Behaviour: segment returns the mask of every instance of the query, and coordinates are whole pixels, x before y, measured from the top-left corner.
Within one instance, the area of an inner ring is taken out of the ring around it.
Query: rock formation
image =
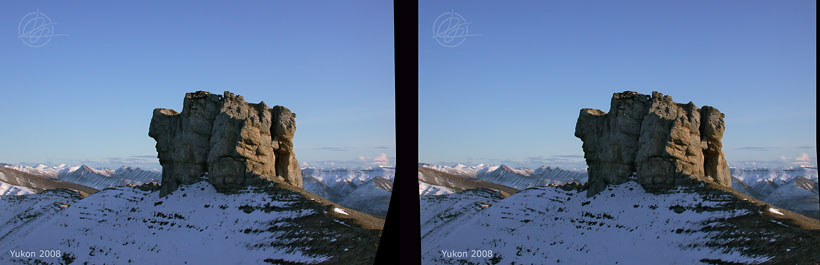
[[[699,110],[692,102],[685,104],[675,103],[671,97],[654,91],[651,96],[630,91],[613,94],[609,113],[594,109],[581,109],[574,135],[583,141],[583,148],[588,166],[589,182],[588,197],[597,194],[609,184],[619,184],[627,181],[632,177],[646,189],[652,191],[660,191],[684,184],[691,184],[695,181],[709,181],[728,187],[732,184],[729,169],[723,153],[721,141],[725,128],[723,119],[725,115],[713,107],[705,106]]]
[[[256,104],[246,103],[242,97],[226,91],[222,96],[201,91],[186,93],[181,114],[169,109],[158,108],[154,110],[148,135],[156,140],[156,147],[162,170],[160,197],[177,189],[179,185],[196,183],[207,172],[209,181],[218,191],[228,191],[267,181],[277,181],[300,187],[302,183],[301,173],[293,149],[293,138],[295,130],[295,115],[285,107],[277,106],[270,108],[263,102]]]

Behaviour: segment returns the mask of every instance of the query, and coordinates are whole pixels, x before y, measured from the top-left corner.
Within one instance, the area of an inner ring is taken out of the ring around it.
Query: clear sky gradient
[[[590,107],[608,111],[612,93],[630,90],[648,94],[655,90],[671,96],[678,102],[694,102],[697,106],[710,105],[724,112],[727,129],[723,139],[726,156],[732,166],[791,166],[808,163],[816,165],[816,5],[814,1],[793,0],[789,1],[441,1],[421,0],[419,19],[419,156],[422,163],[505,163],[523,166],[555,165],[583,168],[582,142],[573,135],[580,108]],[[459,47],[447,48],[439,45],[433,37],[433,25],[438,15],[453,10],[469,22],[469,36]]]
[[[250,2],[208,1],[7,1],[0,5],[0,163],[63,163],[108,166],[157,164],[154,140],[147,135],[153,108],[161,107],[181,110],[184,93],[203,90],[221,94],[225,89],[245,97],[245,101],[287,106],[297,114],[296,153],[300,162],[316,165],[359,166],[395,163],[395,141],[393,33],[393,9],[391,1],[254,1]],[[57,36],[41,48],[28,47],[18,37],[18,24],[25,15],[38,10],[52,19]]]

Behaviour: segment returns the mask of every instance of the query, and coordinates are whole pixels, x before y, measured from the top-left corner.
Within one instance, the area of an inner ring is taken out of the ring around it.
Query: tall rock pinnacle
[[[160,196],[164,196],[177,189],[179,185],[196,183],[204,173],[208,172],[208,180],[217,190],[224,191],[234,190],[250,185],[270,181],[283,182],[300,188],[302,184],[301,172],[293,150],[293,138],[295,130],[295,115],[285,107],[277,106],[270,108],[263,102],[256,104],[246,103],[242,97],[226,91],[222,96],[201,91],[186,93],[181,114],[169,109],[158,108],[154,110],[148,135],[155,139],[159,159],[163,169]]]
[[[728,166],[723,154],[721,140],[725,129],[724,114],[712,107],[705,106],[699,110],[692,102],[685,104],[675,103],[670,97],[654,91],[651,96],[629,91],[613,94],[609,113],[594,109],[581,109],[574,135],[583,141],[583,148],[589,169],[589,185],[588,196],[595,195],[609,184],[619,184],[627,181],[634,174],[638,183],[648,190],[664,190],[679,185],[703,181],[713,182],[725,186],[731,186],[731,178]]]

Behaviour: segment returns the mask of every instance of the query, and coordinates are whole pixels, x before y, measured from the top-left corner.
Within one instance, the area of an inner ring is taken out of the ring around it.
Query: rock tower
[[[228,191],[267,181],[274,181],[301,187],[302,181],[300,169],[293,150],[293,140],[295,129],[295,114],[285,107],[277,106],[270,108],[263,102],[256,104],[244,102],[243,97],[226,91],[223,95],[212,94],[204,91],[199,91],[185,94],[181,113],[168,109],[158,108],[154,110],[148,135],[156,140],[156,147],[162,170],[160,196],[164,196],[177,189],[179,185],[196,183],[207,172],[209,181],[218,191]]]
[[[583,148],[588,166],[589,182],[588,197],[597,194],[609,184],[618,184],[628,181],[633,175],[636,181],[649,191],[659,191],[668,189],[678,185],[691,184],[697,181],[713,182],[727,187],[731,186],[731,178],[729,168],[722,151],[722,137],[725,129],[724,114],[712,107],[706,106],[699,109],[691,101],[687,104],[675,103],[671,97],[654,91],[651,96],[629,91],[613,94],[610,109],[608,113],[595,109],[582,108],[575,129],[575,136],[583,140]]]

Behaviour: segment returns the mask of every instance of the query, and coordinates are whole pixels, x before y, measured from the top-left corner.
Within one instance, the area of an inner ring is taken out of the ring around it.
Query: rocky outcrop
[[[148,135],[155,139],[159,159],[163,169],[160,196],[164,196],[177,189],[179,185],[196,183],[207,172],[209,181],[218,191],[228,191],[267,181],[277,181],[300,187],[302,182],[301,175],[293,149],[293,138],[295,130],[295,115],[285,107],[277,106],[270,108],[263,102],[256,104],[246,103],[242,97],[226,91],[222,96],[202,91],[186,93],[181,114],[169,109],[158,108],[154,110]]]
[[[610,109],[608,113],[595,109],[582,108],[576,125],[575,136],[583,140],[583,148],[588,166],[589,182],[588,197],[597,194],[609,184],[619,184],[627,181],[632,177],[646,189],[652,191],[664,190],[678,185],[691,184],[697,181],[710,181],[726,187],[732,185],[728,165],[723,155],[721,141],[725,128],[723,119],[725,115],[713,107],[705,106],[699,110],[692,102],[685,104],[675,103],[671,97],[654,91],[651,96],[630,91],[613,94]]]

